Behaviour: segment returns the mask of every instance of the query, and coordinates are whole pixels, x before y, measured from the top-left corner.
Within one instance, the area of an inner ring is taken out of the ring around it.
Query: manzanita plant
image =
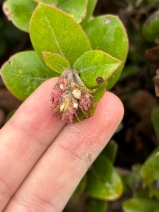
[[[3,6],[3,10],[9,20],[11,20],[15,26],[24,31],[29,33],[32,45],[34,50],[17,53],[6,62],[1,69],[1,75],[7,88],[19,99],[23,101],[42,83],[48,79],[54,77],[59,77],[57,83],[47,95],[51,95],[53,113],[62,119],[65,119],[69,123],[80,121],[93,115],[98,102],[102,97],[106,89],[109,90],[117,81],[125,64],[128,48],[128,41],[126,32],[123,25],[117,16],[109,15],[98,16],[94,18],[92,16],[97,0],[22,0],[7,0]],[[108,201],[117,199],[122,195],[123,189],[122,179],[113,166],[114,160],[117,150],[117,144],[114,142],[110,142],[92,166],[92,167],[84,177],[74,193],[71,199],[77,199],[83,191],[87,194],[87,211],[97,211],[101,212],[106,210]]]
[[[11,57],[4,65],[1,70],[1,75],[7,87],[15,96],[21,100],[25,100],[40,84],[49,78],[58,76],[59,80],[53,89],[51,96],[53,113],[65,120],[69,123],[82,120],[93,115],[97,104],[103,95],[106,88],[110,89],[117,81],[123,68],[126,59],[128,48],[128,41],[125,29],[117,16],[109,15],[105,15],[94,18],[91,17],[97,0],[35,0],[8,0],[3,4],[3,9],[8,18],[19,28],[29,33],[32,44],[35,51],[27,51],[19,53]]]

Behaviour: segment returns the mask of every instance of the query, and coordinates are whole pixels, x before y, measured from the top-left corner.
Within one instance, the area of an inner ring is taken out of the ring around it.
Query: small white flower
[[[72,95],[77,99],[81,99],[81,91],[77,89],[75,89],[72,91]]]
[[[78,105],[79,104],[75,103],[73,104],[73,108],[78,109]]]
[[[60,112],[63,112],[65,105],[63,103],[60,107]]]
[[[60,89],[63,90],[64,88],[62,84],[60,84]]]

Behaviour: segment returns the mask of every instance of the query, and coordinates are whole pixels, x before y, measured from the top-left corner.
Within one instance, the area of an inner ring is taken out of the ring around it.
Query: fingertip
[[[109,109],[113,111],[111,112],[118,113],[115,115],[118,115],[120,119],[122,119],[124,114],[124,108],[123,104],[119,98],[119,97],[112,93],[107,91],[104,96],[104,99],[103,100],[107,102],[109,101]]]
[[[113,116],[119,119],[120,121],[123,117],[124,113],[124,107],[120,99],[116,95],[112,93],[107,91],[107,93],[106,91],[98,106],[101,111],[103,111],[103,113],[107,113],[108,112],[104,109],[107,109],[111,115],[113,118]]]

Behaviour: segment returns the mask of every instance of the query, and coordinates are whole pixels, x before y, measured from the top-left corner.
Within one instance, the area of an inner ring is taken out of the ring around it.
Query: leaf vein
[[[47,17],[45,14],[44,10],[43,9],[43,13],[46,20],[48,24],[49,29],[50,28],[53,35],[55,41],[59,50],[61,55],[64,55],[61,49],[58,41],[56,36],[55,35],[55,34],[53,30]]]

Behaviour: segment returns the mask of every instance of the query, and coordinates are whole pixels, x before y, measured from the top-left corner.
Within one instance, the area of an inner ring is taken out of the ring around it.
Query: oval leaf
[[[88,195],[95,198],[106,200],[113,200],[120,197],[122,193],[123,189],[122,182],[120,177],[113,167],[113,166],[109,160],[105,157],[101,155],[96,159],[96,160],[93,165],[92,169],[89,173],[88,171],[87,191]]]
[[[118,68],[121,63],[122,62],[105,53],[101,51],[94,50],[94,51],[85,52],[82,56],[77,59],[73,66],[75,70],[79,71],[81,74],[81,78],[85,85],[89,87],[97,86],[99,83],[99,79],[104,81],[108,79],[114,71]]]
[[[5,84],[10,91],[19,99],[21,100],[25,100],[39,85],[47,79],[49,78],[44,65],[43,65],[41,61],[38,57],[35,52],[31,51],[26,51],[28,52],[22,52],[17,54],[10,58],[8,62],[5,63],[1,70],[1,75]]]
[[[61,73],[66,70],[70,69],[70,65],[68,60],[62,56],[61,55],[49,52],[43,52],[44,59],[47,66],[56,72]]]
[[[109,79],[108,82],[108,89],[110,89],[115,83],[118,79],[123,68],[125,60],[126,60],[128,49],[128,40],[127,35],[125,29],[123,25],[117,16],[109,15],[105,15],[107,16],[101,16],[94,19],[84,26],[84,29],[91,43],[92,47],[92,49],[96,49],[101,50],[122,61],[123,65],[118,68]]]
[[[56,53],[59,54],[69,60],[70,64],[73,65],[76,59],[80,56],[85,52],[90,50],[91,48],[89,41],[87,37],[79,24],[78,24],[68,15],[55,7],[43,4],[40,3],[33,14],[32,19],[31,17],[30,32],[31,40],[36,52],[44,62],[42,54],[43,51]]]
[[[8,19],[12,21],[15,26],[24,31],[28,32],[29,30],[29,24],[31,16],[37,5],[33,0],[8,0],[4,3],[3,8],[3,10],[6,15],[8,18]]]
[[[157,197],[155,198],[159,199],[159,155],[155,155],[159,152],[159,147],[157,147],[152,153],[143,165],[141,169],[141,175],[143,179],[143,181],[149,188],[149,193],[150,197]]]
[[[126,212],[155,212],[153,211],[159,208],[159,202],[154,200],[149,199],[137,198],[134,198],[124,201],[123,206],[123,211]]]

